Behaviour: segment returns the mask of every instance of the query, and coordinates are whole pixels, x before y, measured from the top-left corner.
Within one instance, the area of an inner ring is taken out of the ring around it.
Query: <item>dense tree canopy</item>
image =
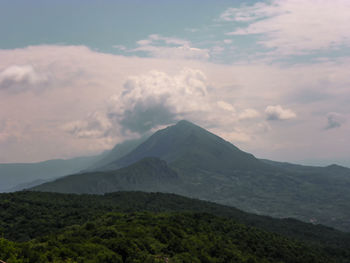
[[[314,226],[293,220],[280,220],[248,214],[232,208],[170,194],[131,192],[112,193],[104,196],[88,195],[74,195],[32,192],[0,194],[0,258],[8,263],[27,262],[146,262],[349,262],[349,235],[326,227]]]

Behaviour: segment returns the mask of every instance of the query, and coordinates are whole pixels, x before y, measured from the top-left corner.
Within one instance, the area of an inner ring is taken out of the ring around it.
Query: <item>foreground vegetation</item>
[[[348,234],[320,226],[314,226],[293,220],[279,220],[247,214],[236,209],[174,195],[168,194],[134,192],[114,193],[103,196],[85,195],[75,195],[29,192],[20,192],[9,194],[0,194],[0,258],[8,263],[27,262],[179,262],[350,262],[350,238]]]
[[[238,224],[231,220],[217,217],[209,214],[185,213],[168,214],[136,213],[126,214],[110,213],[80,226],[76,225],[70,226],[60,233],[45,236],[23,243],[15,243],[1,240],[1,256],[10,262],[160,262],[332,262],[332,259],[319,249],[308,247],[301,243],[289,240],[280,236]]]

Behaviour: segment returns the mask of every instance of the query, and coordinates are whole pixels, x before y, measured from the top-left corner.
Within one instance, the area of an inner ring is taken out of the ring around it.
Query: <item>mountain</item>
[[[115,160],[104,166],[95,168],[98,170],[111,170],[127,166],[137,161],[146,157],[156,157],[166,161],[170,164],[180,165],[183,168],[188,169],[198,168],[213,172],[227,172],[238,169],[243,170],[251,170],[268,169],[269,167],[255,158],[252,154],[246,153],[242,151],[230,143],[200,127],[193,124],[187,121],[182,120],[175,125],[156,132],[147,140],[125,156]]]
[[[80,174],[76,174],[68,176],[55,180],[55,181],[42,184],[31,189],[38,191],[55,192],[68,193],[79,193],[100,194],[119,191],[135,191],[140,190],[148,192],[160,192],[164,191],[169,192],[179,192],[181,181],[176,172],[168,166],[165,161],[155,158],[147,157],[127,167],[115,171],[103,172],[91,172]]]
[[[99,155],[86,157],[78,157],[66,160],[60,159],[48,160],[43,162],[33,163],[8,163],[0,164],[0,179],[1,183],[0,188],[0,192],[9,192],[18,191],[36,186],[63,176],[76,173],[94,171],[98,167],[104,166],[113,161],[122,157],[130,152],[147,139],[147,137],[145,136],[138,139],[128,140],[122,143],[116,145],[110,150],[105,151]]]
[[[350,232],[350,194],[348,190],[350,186],[350,169],[337,166],[319,167],[303,166],[256,159],[252,154],[242,151],[230,143],[215,135],[187,121],[181,121],[174,125],[159,131],[124,156],[100,167],[96,167],[97,172],[93,173],[70,176],[48,184],[43,188],[39,186],[34,189],[58,192],[70,192],[79,193],[83,192],[100,193],[122,189],[127,190],[151,191],[149,185],[157,184],[157,177],[148,176],[141,168],[137,173],[132,172],[134,164],[147,157],[158,158],[165,161],[170,169],[176,172],[179,179],[168,184],[164,183],[155,191],[172,192],[190,197],[202,199],[236,207],[245,211],[282,218],[290,217],[302,220],[307,222],[320,223]],[[138,182],[145,176],[145,181],[136,188],[124,180],[108,181],[109,186],[105,189],[99,187],[97,192],[96,182],[105,181],[107,177],[115,174],[119,176],[121,168],[126,179],[129,175],[133,178],[139,177]],[[75,178],[76,183],[72,184],[71,179]],[[94,177],[94,180],[87,179]]]
[[[117,160],[131,152],[133,150],[142,143],[149,137],[145,136],[138,139],[130,140],[128,140],[114,146],[111,150],[104,153],[103,153],[97,161],[91,164],[82,171],[84,172],[88,172],[98,170],[102,170],[99,168],[107,165],[115,160]]]
[[[10,163],[0,164],[0,192],[16,190],[20,190],[33,185],[42,183],[42,181],[48,181],[69,174],[76,173],[84,169],[92,163],[97,161],[100,157],[98,156],[91,156],[89,157],[81,157],[70,159],[65,160],[61,159],[51,160],[35,163]]]
[[[22,192],[0,194],[0,245],[0,258],[9,262],[53,262],[53,258],[58,262],[90,262],[95,256],[100,255],[94,262],[164,262],[165,260],[150,260],[157,255],[166,255],[170,258],[169,262],[242,262],[349,262],[350,235],[325,226],[309,224],[290,219],[278,219],[246,213],[234,208],[171,194],[135,192],[120,192],[101,195],[83,195],[31,192]],[[114,252],[125,257],[124,261],[102,257]],[[148,261],[144,257],[137,260],[131,257],[138,254],[149,255]],[[180,256],[187,251],[187,257],[182,260],[173,258]],[[247,254],[251,255],[256,260],[247,260]],[[197,257],[192,260],[189,256]]]

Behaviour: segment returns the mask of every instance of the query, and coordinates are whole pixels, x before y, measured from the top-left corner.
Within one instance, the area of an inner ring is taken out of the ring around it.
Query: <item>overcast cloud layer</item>
[[[122,43],[111,43],[111,48],[118,54],[98,51],[85,45],[39,45],[0,50],[0,162],[28,162],[95,154],[107,149],[126,139],[139,137],[185,118],[221,136],[239,147],[260,157],[286,161],[323,164],[334,162],[350,166],[350,121],[350,80],[349,76],[350,58],[348,54],[350,43],[349,18],[350,6],[347,1],[310,1],[285,0],[279,1],[258,2],[248,5],[244,3],[218,11],[205,27],[199,28],[189,25],[178,35],[146,31],[141,38],[129,45]]]

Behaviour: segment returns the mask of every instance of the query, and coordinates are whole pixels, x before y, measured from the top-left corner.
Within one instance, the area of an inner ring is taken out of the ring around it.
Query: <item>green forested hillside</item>
[[[244,226],[233,221],[207,214],[185,213],[168,214],[134,213],[128,214],[110,213],[81,225],[74,225],[66,228],[58,234],[46,235],[28,242],[22,243],[10,242],[0,238],[0,257],[11,263],[18,262],[38,263],[51,262],[79,262],[83,263],[90,262],[138,262],[142,263],[153,262],[220,262],[224,263],[231,262],[288,262],[292,263],[301,262],[346,262],[345,258],[330,254],[318,247],[306,245],[275,234]]]
[[[117,243],[128,244],[128,255],[138,254],[142,259],[133,259],[124,262],[144,262],[141,260],[157,260],[157,258],[167,257],[177,262],[228,262],[228,258],[240,255],[243,261],[231,261],[235,262],[262,262],[263,257],[270,262],[346,262],[350,255],[350,235],[327,227],[308,224],[293,220],[281,220],[249,214],[233,208],[170,194],[134,192],[120,192],[103,195],[81,195],[29,192],[19,192],[7,194],[0,194],[0,233],[3,238],[0,242],[1,259],[11,258],[10,255],[30,257],[32,261],[7,261],[11,262],[56,262],[48,260],[56,258],[59,263],[70,257],[75,262],[109,262],[118,262],[116,258],[123,257],[123,251],[110,249],[111,238],[123,237]],[[163,225],[181,232],[182,251],[171,247],[180,240],[158,239],[154,234],[154,230]],[[109,212],[120,213],[112,216],[119,219],[105,225]],[[173,219],[179,217],[184,219],[181,225],[172,226]],[[96,256],[100,253],[109,255],[112,261],[108,261],[103,255]],[[208,261],[203,261],[203,256],[210,256]],[[104,234],[113,229],[111,236]],[[118,231],[117,237],[113,231]],[[165,262],[160,260],[151,262]],[[6,253],[7,249],[13,252]]]

